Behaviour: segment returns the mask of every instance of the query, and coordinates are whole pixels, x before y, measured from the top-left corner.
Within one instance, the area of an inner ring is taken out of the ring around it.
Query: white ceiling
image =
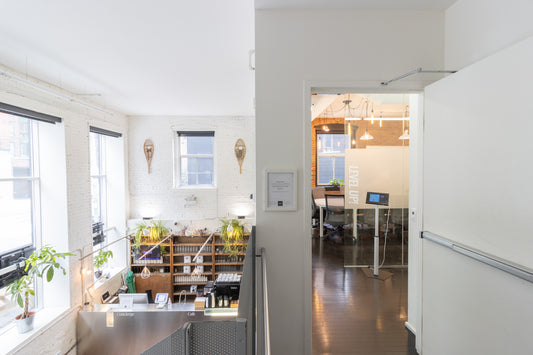
[[[0,65],[58,86],[108,108],[130,115],[189,115],[193,116],[212,115],[254,115],[254,73],[248,67],[248,53],[254,46],[254,0],[248,0],[160,0],[156,1],[136,0],[101,0],[83,1],[61,0],[0,0],[2,19],[0,23]],[[255,0],[255,8],[361,8],[444,9],[456,0]]]
[[[87,99],[123,113],[135,115],[254,115],[253,100],[254,74],[248,67],[248,51],[254,48],[254,9],[252,0],[213,1],[207,0],[161,0],[157,1],[135,0],[99,0],[83,1],[61,0],[0,0],[2,19],[0,23],[0,64],[23,74],[33,76],[78,94],[87,95]]]
[[[255,7],[259,9],[282,8],[298,8],[323,9],[327,8],[338,9],[383,9],[406,10],[445,10],[458,0],[255,0]]]

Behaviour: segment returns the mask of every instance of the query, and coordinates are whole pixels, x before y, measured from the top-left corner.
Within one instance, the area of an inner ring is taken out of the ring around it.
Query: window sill
[[[48,308],[40,310],[35,314],[34,327],[32,331],[23,334],[19,334],[14,321],[5,327],[5,329],[0,330],[0,342],[2,345],[2,351],[8,353],[14,351],[19,351],[26,344],[37,338],[52,326],[64,318],[73,311],[78,311],[78,307],[73,308],[71,309],[62,307],[60,308]]]
[[[175,189],[180,190],[216,190],[217,188],[217,186],[211,185],[183,185],[179,186],[176,186]]]

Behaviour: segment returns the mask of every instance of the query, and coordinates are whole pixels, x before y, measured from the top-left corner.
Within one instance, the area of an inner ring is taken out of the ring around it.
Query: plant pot
[[[94,272],[96,280],[97,279],[99,279],[102,275],[102,271],[98,270]]]
[[[21,320],[22,314],[18,315],[16,318],[16,323],[19,334],[22,334],[30,331],[33,330],[34,318],[35,318],[34,314],[36,314],[33,312],[29,312],[29,317],[22,319]]]
[[[328,191],[340,191],[340,186],[336,185],[331,185],[329,186],[325,186],[325,190]]]

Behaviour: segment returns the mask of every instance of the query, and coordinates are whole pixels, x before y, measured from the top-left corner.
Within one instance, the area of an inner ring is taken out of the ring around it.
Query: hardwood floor
[[[407,318],[407,269],[386,269],[394,274],[385,281],[367,278],[361,270],[356,268],[344,268],[344,255],[351,246],[330,240],[326,241],[313,237],[313,286],[312,293],[313,307],[312,344],[313,354],[356,354],[375,355],[388,354],[395,355],[406,354],[411,355],[416,353],[412,347],[413,341],[408,341],[408,332],[404,325]],[[367,248],[371,246],[361,245],[356,248]]]

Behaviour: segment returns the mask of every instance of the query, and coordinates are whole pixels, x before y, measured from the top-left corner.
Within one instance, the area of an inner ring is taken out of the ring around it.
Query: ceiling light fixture
[[[359,138],[362,140],[369,140],[374,139],[374,137],[368,133],[368,129],[366,129],[364,135]]]
[[[407,128],[405,131],[404,129],[404,133],[398,138],[401,140],[407,140],[411,137],[409,137],[409,132]]]
[[[329,132],[330,129],[329,128],[327,125],[323,125],[322,129],[326,132]]]

